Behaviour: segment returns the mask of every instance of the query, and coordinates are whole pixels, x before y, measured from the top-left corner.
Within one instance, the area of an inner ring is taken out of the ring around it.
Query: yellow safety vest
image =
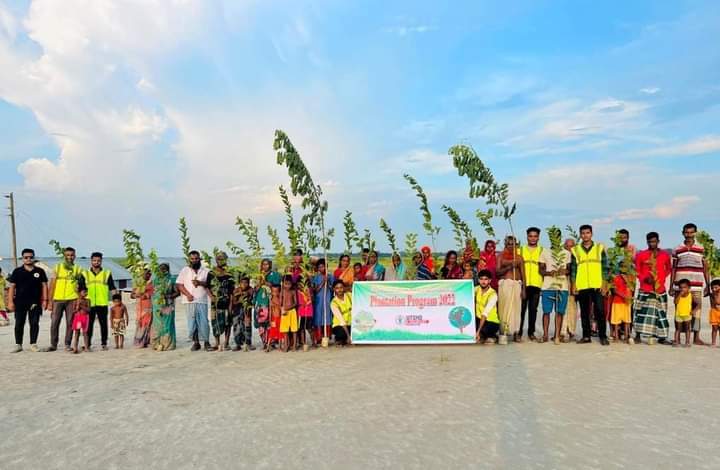
[[[84,273],[86,284],[88,291],[88,297],[91,307],[100,306],[106,306],[110,304],[108,281],[112,272],[103,268],[97,275],[93,273],[92,269],[88,269]]]
[[[55,286],[53,300],[60,301],[75,300],[78,296],[78,291],[77,277],[82,275],[82,269],[75,264],[69,271],[62,262],[55,266]]]
[[[543,278],[540,274],[539,267],[539,261],[543,248],[539,245],[532,251],[526,246],[521,246],[521,255],[523,258],[524,264],[526,285],[541,288],[543,283]]]
[[[580,243],[573,248],[573,255],[575,259],[577,267],[576,271],[575,282],[576,289],[580,290],[589,289],[597,289],[601,288],[603,283],[602,266],[602,256],[604,249],[603,244],[595,243],[587,253]]]
[[[481,287],[477,287],[475,296],[476,304],[476,316],[478,319],[481,318],[482,314],[485,309],[488,302],[493,296],[497,296],[496,291],[490,286],[487,291],[483,292]],[[499,320],[497,308],[497,301],[493,308],[492,308],[487,317],[487,322],[498,323],[499,325]]]
[[[345,293],[342,301],[336,297],[333,298],[332,302],[337,308],[340,311],[347,327],[351,325],[352,302],[350,293]],[[333,315],[332,323],[332,327],[341,326],[341,324],[337,318]]]

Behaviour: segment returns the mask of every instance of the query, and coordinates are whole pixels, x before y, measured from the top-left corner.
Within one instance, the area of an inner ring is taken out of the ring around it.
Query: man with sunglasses
[[[30,330],[30,350],[34,352],[39,351],[37,344],[40,317],[43,310],[48,308],[48,281],[46,273],[35,265],[35,251],[26,247],[22,252],[23,265],[14,270],[9,279],[8,310],[15,313],[15,326],[14,330],[16,345],[13,353],[22,351],[25,322],[29,320]]]

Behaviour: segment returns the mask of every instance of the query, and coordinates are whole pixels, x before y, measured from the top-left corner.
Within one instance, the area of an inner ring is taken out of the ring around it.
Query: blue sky
[[[645,231],[658,230],[667,246],[678,243],[681,224],[691,220],[716,235],[720,230],[716,201],[720,147],[720,4],[711,1],[631,2],[403,2],[145,0],[141,1],[0,1],[0,180],[4,191],[16,191],[20,242],[47,253],[47,240],[53,237],[87,251],[98,248],[110,254],[121,254],[121,230],[127,226],[140,232],[147,246],[168,254],[178,254],[177,217],[187,216],[194,244],[206,249],[240,239],[232,223],[236,216],[251,217],[262,227],[284,223],[277,187],[288,178],[274,160],[272,137],[275,128],[286,130],[330,200],[330,224],[338,228],[345,209],[352,210],[360,228],[370,227],[385,249],[377,219],[383,216],[399,235],[421,230],[416,198],[401,177],[407,171],[426,188],[436,223],[443,226],[438,248],[452,248],[450,225],[439,206],[453,205],[483,239],[473,213],[483,202],[467,200],[467,183],[455,174],[446,150],[457,142],[471,143],[518,203],[517,227],[594,223],[599,238],[607,239],[616,228],[628,227],[640,246]],[[0,256],[10,252],[7,224],[0,225]],[[494,221],[499,235],[508,231],[502,220]]]

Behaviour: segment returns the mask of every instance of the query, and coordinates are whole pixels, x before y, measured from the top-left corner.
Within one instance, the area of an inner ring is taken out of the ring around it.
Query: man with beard
[[[42,312],[48,305],[48,282],[45,271],[35,266],[35,251],[26,247],[21,253],[23,265],[14,270],[9,279],[8,304],[8,311],[15,313],[15,338],[16,346],[13,352],[18,352],[22,351],[25,324],[27,319],[30,326],[30,351],[35,352],[39,351],[37,344],[39,330],[39,323]]]
[[[505,239],[505,248],[497,257],[497,276],[499,280],[498,307],[502,334],[513,333],[513,341],[522,342],[521,338],[518,334],[522,301],[525,297],[525,293],[522,287],[525,282],[524,260],[521,255],[517,254],[517,243],[514,236],[509,235]]]
[[[232,314],[233,310],[232,299],[235,286],[234,280],[227,268],[227,254],[221,251],[216,253],[215,259],[216,265],[207,277],[207,283],[208,289],[211,299],[211,309],[210,316],[213,333],[216,342],[215,349],[222,351],[229,350],[229,341],[231,329],[233,321]],[[223,335],[225,340],[220,340]]]
[[[671,281],[676,288],[671,291],[671,295],[675,295],[678,289],[677,284],[679,280],[686,279],[690,281],[690,288],[693,299],[693,304],[698,306],[692,310],[692,327],[695,345],[702,345],[706,344],[700,339],[701,313],[702,296],[709,295],[710,277],[703,246],[696,243],[697,226],[692,223],[684,224],[683,231],[684,242],[673,250],[672,260],[673,258]]]
[[[208,306],[208,300],[207,279],[209,272],[207,268],[202,267],[199,252],[194,250],[189,253],[189,265],[181,269],[176,281],[176,286],[181,294],[181,302],[185,305],[187,310],[188,334],[193,343],[191,351],[201,350],[200,342],[204,342],[205,351],[212,351],[209,341]]]
[[[96,317],[100,326],[101,336],[101,344],[102,350],[107,350],[108,330],[108,306],[111,300],[111,297],[116,291],[111,271],[102,267],[103,255],[99,252],[95,252],[91,254],[91,264],[90,269],[86,270],[83,274],[88,292],[88,299],[90,303],[90,309],[88,331],[88,339],[89,345],[91,347],[95,321]]]
[[[671,263],[670,256],[663,250],[659,249],[659,235],[655,232],[649,232],[646,237],[648,249],[637,254],[635,261],[639,290],[634,305],[634,325],[636,336],[636,343],[640,342],[642,337],[657,337],[660,343],[665,343],[668,337],[669,323],[667,317],[667,304],[666,281],[671,272]]]
[[[66,332],[64,340],[66,352],[71,350],[73,309],[73,305],[78,297],[78,281],[82,279],[82,269],[74,263],[76,256],[75,248],[67,247],[63,250],[64,260],[56,265],[54,269],[54,274],[50,283],[49,292],[51,303],[51,344],[45,351],[56,351],[59,340],[59,332],[60,324],[64,314],[66,322]]]

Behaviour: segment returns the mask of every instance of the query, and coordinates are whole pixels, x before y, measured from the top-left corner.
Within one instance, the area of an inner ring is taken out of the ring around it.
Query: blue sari
[[[311,285],[313,289],[313,325],[317,327],[331,325],[333,316],[330,307],[333,296],[332,286],[334,282],[334,277],[328,273],[327,280],[327,284],[324,285],[324,276],[317,274],[311,278]],[[320,288],[320,290],[315,289]]]

